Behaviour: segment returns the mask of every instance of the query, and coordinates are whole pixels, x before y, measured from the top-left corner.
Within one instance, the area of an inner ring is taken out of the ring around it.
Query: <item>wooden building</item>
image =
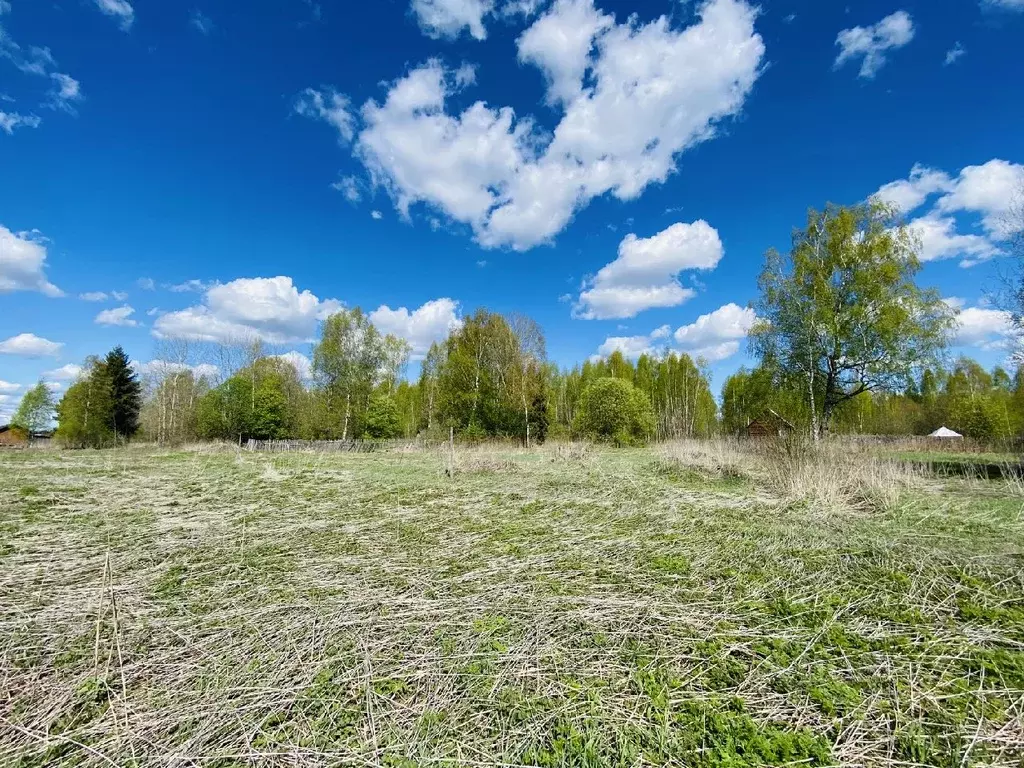
[[[29,442],[29,436],[26,431],[10,425],[0,425],[0,447],[26,447]]]
[[[773,438],[778,437],[783,438],[787,437],[795,431],[794,425],[771,409],[769,409],[749,422],[746,429],[746,437],[751,438]]]

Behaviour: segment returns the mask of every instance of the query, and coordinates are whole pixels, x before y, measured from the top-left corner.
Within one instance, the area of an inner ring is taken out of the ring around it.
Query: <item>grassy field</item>
[[[1024,494],[1019,484],[924,477],[892,463],[837,455],[766,458],[716,444],[680,444],[628,451],[551,445],[533,452],[494,448],[359,455],[257,454],[220,449],[77,452],[28,451],[0,453],[0,766],[142,765],[205,766],[292,765],[475,766],[1024,765]]]

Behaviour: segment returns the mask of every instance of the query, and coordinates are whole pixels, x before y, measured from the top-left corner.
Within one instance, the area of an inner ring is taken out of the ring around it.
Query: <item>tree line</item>
[[[789,253],[767,252],[749,347],[759,363],[728,378],[716,403],[705,361],[668,350],[630,360],[618,352],[562,370],[547,359],[544,332],[531,318],[479,309],[425,353],[415,382],[405,377],[412,351],[406,341],[380,332],[359,308],[339,311],[322,322],[307,377],[288,358],[267,354],[258,340],[217,347],[214,365],[196,366],[188,342],[181,341],[140,379],[119,347],[103,358],[92,358],[57,406],[58,438],[73,446],[113,444],[139,435],[165,444],[194,440],[408,438],[418,435],[513,438],[529,445],[553,437],[590,436],[622,443],[740,433],[751,420],[772,410],[817,438],[837,433],[923,434],[943,424],[975,438],[1018,437],[1024,430],[1024,384],[1020,370],[1013,374],[999,367],[989,372],[967,357],[948,364],[943,355],[956,325],[955,311],[934,291],[917,286],[920,245],[892,208],[872,203],[809,212],[806,226],[795,231]]]

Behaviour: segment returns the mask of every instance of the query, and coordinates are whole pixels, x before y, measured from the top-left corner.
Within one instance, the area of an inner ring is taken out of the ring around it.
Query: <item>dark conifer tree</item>
[[[139,418],[142,402],[142,388],[135,371],[131,368],[129,358],[121,346],[116,346],[107,356],[105,362],[106,371],[110,381],[112,406],[109,417],[109,426],[118,439],[129,439],[135,435],[139,428]]]

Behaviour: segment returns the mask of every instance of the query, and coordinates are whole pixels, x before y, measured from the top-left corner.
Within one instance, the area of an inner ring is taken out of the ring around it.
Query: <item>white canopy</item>
[[[960,438],[964,437],[960,434],[943,426],[928,435],[929,437],[940,438]]]

